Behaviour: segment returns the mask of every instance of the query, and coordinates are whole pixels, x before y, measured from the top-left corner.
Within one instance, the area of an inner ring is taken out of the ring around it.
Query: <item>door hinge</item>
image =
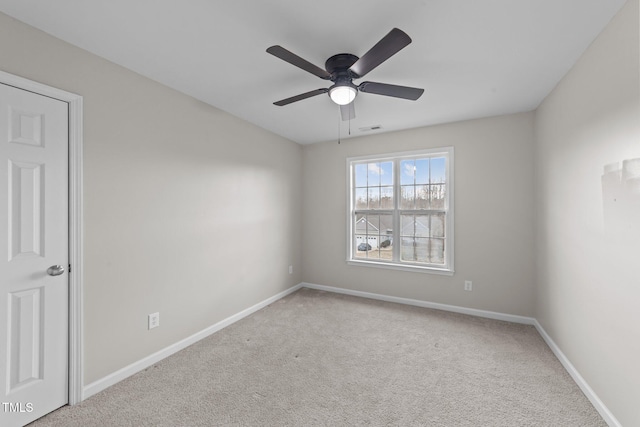
[[[69,264],[68,269],[68,273],[71,273],[71,264]]]

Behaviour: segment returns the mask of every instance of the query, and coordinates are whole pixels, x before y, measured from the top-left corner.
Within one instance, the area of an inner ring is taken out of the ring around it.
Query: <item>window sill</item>
[[[454,270],[442,268],[427,267],[423,266],[393,263],[370,261],[363,260],[347,259],[347,264],[356,266],[388,269],[433,274],[449,276],[454,276]]]

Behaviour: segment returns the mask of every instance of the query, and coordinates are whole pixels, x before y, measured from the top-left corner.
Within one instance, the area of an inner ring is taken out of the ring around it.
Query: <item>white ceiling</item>
[[[413,39],[412,43],[366,76],[365,80],[425,88],[425,94],[416,102],[370,94],[360,93],[355,102],[357,116],[350,124],[352,136],[532,110],[543,100],[625,2],[621,0],[352,0],[108,0],[0,0],[1,11],[55,36],[301,144],[338,139],[339,109],[324,94],[282,107],[273,106],[274,101],[315,89],[327,87],[331,84],[264,52],[268,46],[278,44],[322,68],[327,58],[338,53],[350,53],[361,56],[394,27],[402,29]],[[349,123],[342,122],[342,138],[347,137]],[[383,129],[375,131],[358,130],[379,124]]]

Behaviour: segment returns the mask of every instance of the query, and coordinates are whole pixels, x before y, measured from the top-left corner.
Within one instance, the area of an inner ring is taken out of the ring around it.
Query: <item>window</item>
[[[397,153],[379,156],[351,158],[347,159],[349,198],[347,205],[349,230],[347,254],[349,263],[453,274],[453,147],[406,153]]]

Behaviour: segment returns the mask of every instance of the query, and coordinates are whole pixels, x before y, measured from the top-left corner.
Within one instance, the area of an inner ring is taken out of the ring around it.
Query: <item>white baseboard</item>
[[[348,295],[396,303],[440,310],[499,320],[521,324],[534,325],[536,320],[534,318],[489,311],[456,306],[406,298],[396,297],[380,294],[352,290],[302,282],[301,286],[307,288]]]
[[[346,289],[303,282],[221,321],[189,337],[165,348],[88,385],[83,388],[82,399],[85,399],[148,367],[173,354],[265,307],[270,304],[304,287],[317,290],[354,296],[402,304],[446,311],[534,326],[552,351],[579,387],[610,427],[622,427],[615,417],[599,398],[540,324],[535,318],[456,306],[425,301]]]
[[[84,387],[82,394],[82,399],[85,399],[143,370],[165,358],[234,323],[248,316],[274,302],[300,289],[303,285],[299,284],[278,294],[221,321],[203,330],[123,368]]]
[[[569,374],[605,421],[610,427],[623,427],[611,412],[599,398],[596,394],[557,345],[548,334],[536,319],[534,325],[541,336]]]

